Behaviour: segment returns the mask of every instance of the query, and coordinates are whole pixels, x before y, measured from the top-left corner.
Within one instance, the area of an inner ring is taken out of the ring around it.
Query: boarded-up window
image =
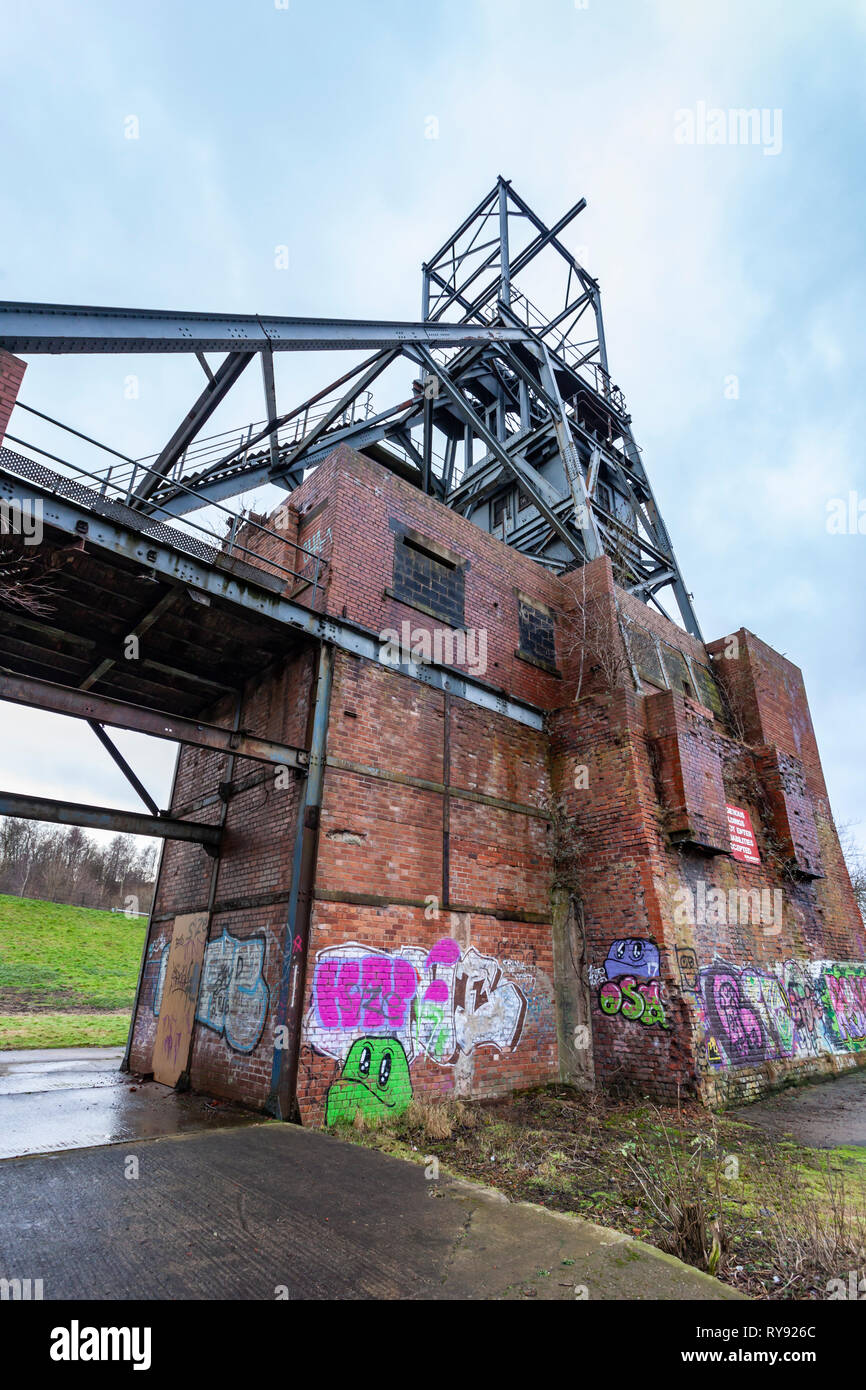
[[[667,685],[659,659],[655,640],[648,631],[636,625],[629,625],[627,629],[628,642],[633,662],[641,679],[663,688]]]
[[[434,542],[426,542],[414,534],[400,531],[395,538],[393,581],[393,596],[402,601],[440,619],[451,627],[462,628],[464,624],[464,565],[456,558],[449,558],[448,554]]]
[[[518,655],[537,663],[552,670],[556,670],[555,624],[552,612],[536,604],[519,593],[518,599],[519,633]]]
[[[698,686],[698,696],[702,703],[713,711],[718,718],[723,718],[723,707],[718,686],[710,670],[699,663],[693,662],[693,668]]]
[[[695,693],[688,666],[682,653],[666,643],[662,643],[661,646],[665,668],[667,673],[670,686],[675,690],[693,697]]]

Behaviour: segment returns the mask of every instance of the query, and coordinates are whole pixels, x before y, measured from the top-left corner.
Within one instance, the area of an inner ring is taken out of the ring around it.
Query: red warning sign
[[[741,809],[730,805],[726,806],[732,854],[735,859],[748,864],[759,865],[761,862],[757,844],[748,813]]]

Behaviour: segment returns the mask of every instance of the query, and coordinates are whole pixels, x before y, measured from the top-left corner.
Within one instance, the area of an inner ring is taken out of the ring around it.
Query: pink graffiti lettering
[[[705,998],[711,1025],[731,1060],[757,1062],[765,1059],[766,1043],[762,1026],[757,1013],[742,1000],[740,982],[736,974],[724,969],[713,969],[707,972],[704,984]]]
[[[326,1028],[359,1029],[367,1033],[380,1028],[399,1029],[404,1023],[408,1006],[416,992],[417,980],[414,968],[407,962],[398,958],[370,955],[360,959],[328,958],[318,964],[314,980],[314,999],[320,1021]]]
[[[447,967],[453,965],[460,959],[461,951],[459,944],[451,938],[442,938],[434,946],[427,957],[425,965],[426,970],[435,972],[435,967],[438,963]],[[433,979],[428,985],[424,993],[424,1001],[436,1004],[446,1004],[449,999],[449,990],[448,985],[445,981]]]

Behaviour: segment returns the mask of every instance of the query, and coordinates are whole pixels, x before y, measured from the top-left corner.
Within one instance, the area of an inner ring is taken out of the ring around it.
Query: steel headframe
[[[561,236],[587,204],[583,198],[548,227],[503,177],[422,269],[421,322],[324,320],[0,303],[0,346],[19,353],[193,352],[208,378],[204,390],[165,446],[150,462],[136,464],[125,481],[124,501],[146,515],[178,516],[269,482],[290,490],[341,441],[365,451],[468,518],[483,522],[510,544],[559,572],[609,554],[618,584],[665,612],[657,596],[671,588],[685,628],[700,639],[700,629],[636,443],[622,393],[610,378],[599,285],[566,247]],[[371,348],[374,353],[287,414],[278,415],[273,366],[274,352]],[[194,443],[253,355],[261,357],[266,419],[260,426],[249,426],[226,451]],[[401,355],[419,369],[409,397],[380,412],[370,406],[370,387]],[[529,279],[559,294],[552,312],[538,308],[526,292]],[[226,357],[214,372],[204,356],[207,351],[225,351]]]

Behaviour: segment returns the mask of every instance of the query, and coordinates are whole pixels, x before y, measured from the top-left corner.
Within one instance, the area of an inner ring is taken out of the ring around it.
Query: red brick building
[[[291,595],[379,639],[379,659],[336,651],[330,675],[321,806],[304,806],[300,777],[204,750],[182,750],[171,812],[225,825],[218,871],[202,847],[172,842],[164,852],[131,1038],[131,1068],[151,1073],[175,924],[204,917],[207,940],[186,1073],[193,1088],[271,1109],[285,1053],[297,1069],[297,1106],[305,1123],[403,1107],[413,1093],[485,1096],[560,1079],[582,1085],[628,1082],[667,1096],[681,1089],[713,1103],[764,1090],[788,1077],[838,1071],[866,1059],[866,940],[835,831],[800,671],[746,630],[706,646],[614,585],[608,557],[557,576],[364,456],[342,447],[312,473],[271,519],[275,548],[299,543],[328,562],[325,583]],[[286,743],[309,747],[317,662],[310,652],[285,661],[245,689],[240,707],[214,706],[213,718]],[[300,893],[310,929],[291,935]]]

